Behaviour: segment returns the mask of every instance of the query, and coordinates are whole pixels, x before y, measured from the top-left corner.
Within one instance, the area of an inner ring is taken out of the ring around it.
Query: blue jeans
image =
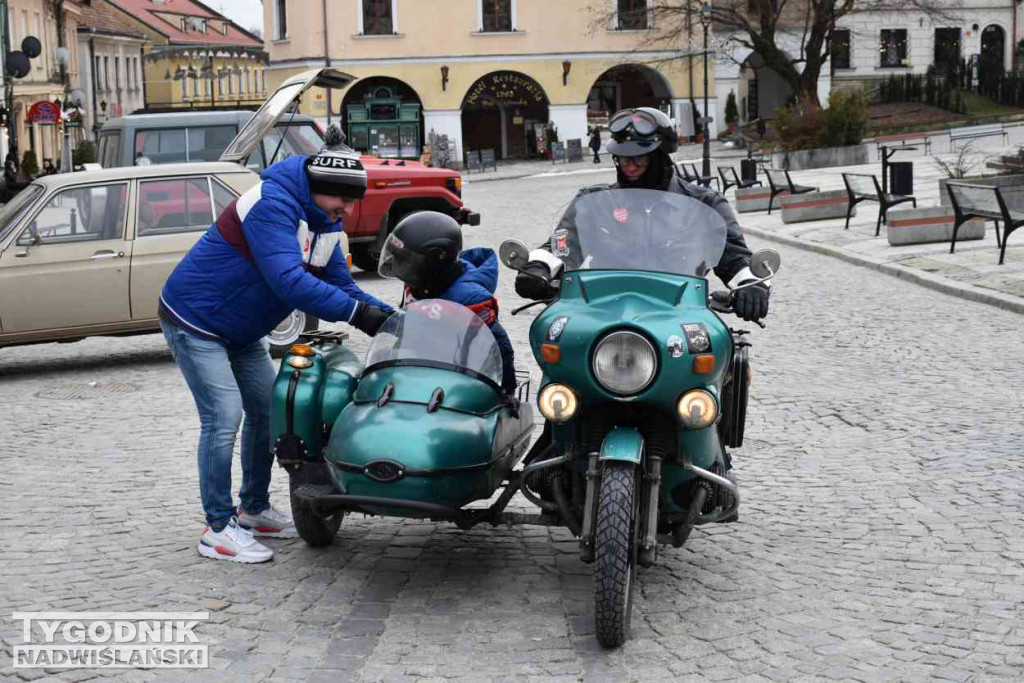
[[[161,327],[176,363],[182,372],[195,400],[201,423],[198,457],[200,492],[207,523],[214,531],[221,531],[236,513],[232,498],[231,467],[236,436],[244,415],[241,446],[242,484],[240,492],[241,507],[248,513],[257,514],[269,507],[269,489],[273,460],[270,448],[270,399],[276,372],[265,339],[238,349],[230,349],[219,343],[198,337],[177,326],[161,320]]]

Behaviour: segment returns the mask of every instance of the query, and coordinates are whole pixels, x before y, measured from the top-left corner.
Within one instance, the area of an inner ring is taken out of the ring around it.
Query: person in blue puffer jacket
[[[207,524],[197,549],[205,557],[242,562],[261,562],[273,558],[273,552],[255,540],[254,536],[293,537],[296,533],[290,515],[271,506],[269,493],[273,456],[270,446],[270,397],[276,373],[265,338],[294,308],[324,320],[346,322],[372,337],[394,309],[356,287],[339,246],[343,219],[366,191],[366,174],[356,153],[325,150],[312,157],[291,157],[264,170],[260,182],[229,205],[173,271],[160,294],[159,311],[163,333],[193,395],[201,421],[198,455],[200,491]],[[231,465],[235,439],[243,417],[241,507],[234,507],[231,488]]]
[[[379,274],[384,277],[400,279],[406,286],[402,303],[403,308],[411,301],[432,298],[455,302],[469,308],[487,324],[495,338],[502,356],[502,389],[509,394],[515,393],[516,385],[513,346],[507,333],[498,320],[498,304],[495,294],[498,278],[498,260],[494,250],[479,247],[462,252],[462,234],[459,224],[449,215],[431,211],[413,213],[400,222],[385,242],[379,264]]]

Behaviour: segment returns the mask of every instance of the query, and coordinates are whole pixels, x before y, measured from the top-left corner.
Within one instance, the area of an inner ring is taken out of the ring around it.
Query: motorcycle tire
[[[637,535],[639,523],[639,511],[636,478],[636,465],[610,461],[602,467],[595,531],[594,579],[595,593],[595,635],[601,645],[610,648],[621,646],[628,637],[630,625],[637,560]]]
[[[305,543],[311,547],[321,547],[329,545],[334,539],[340,527],[344,515],[339,512],[327,519],[320,518],[308,504],[303,503],[294,496],[290,496],[291,510],[293,522],[299,535]],[[290,491],[294,491],[297,486],[307,483],[309,478],[295,475],[290,475]]]

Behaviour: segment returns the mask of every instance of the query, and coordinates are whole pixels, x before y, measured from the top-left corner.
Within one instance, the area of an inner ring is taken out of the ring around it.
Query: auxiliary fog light
[[[677,404],[677,411],[683,426],[689,429],[703,429],[714,423],[718,413],[717,403],[712,395],[704,390],[697,389],[685,393],[679,400]]]
[[[538,404],[541,414],[549,421],[559,423],[569,420],[576,414],[578,407],[578,398],[571,388],[563,384],[553,383],[545,387],[538,396]]]

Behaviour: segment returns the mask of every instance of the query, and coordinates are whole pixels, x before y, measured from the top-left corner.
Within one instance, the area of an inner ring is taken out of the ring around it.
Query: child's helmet
[[[418,298],[437,295],[446,290],[462,271],[458,257],[462,250],[462,235],[460,225],[449,215],[433,211],[419,211],[402,219],[385,241],[378,265],[378,272],[382,277],[399,279],[411,287]]]

